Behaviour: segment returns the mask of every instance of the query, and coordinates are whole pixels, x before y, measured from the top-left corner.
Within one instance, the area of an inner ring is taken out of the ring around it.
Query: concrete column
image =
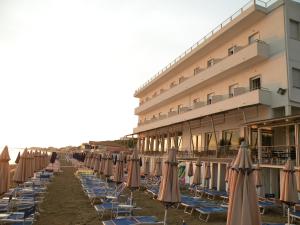
[[[149,142],[149,136],[146,136],[145,141],[146,149],[144,149],[148,152],[149,151],[149,147],[150,143]]]
[[[295,124],[294,126],[295,132],[294,131],[295,138],[295,142],[296,158],[296,166],[299,166],[300,164],[300,157],[299,153],[300,149],[299,143],[300,145],[299,140],[299,124]]]
[[[221,163],[218,163],[218,167],[217,178],[217,190],[220,191],[221,191],[221,174],[222,172],[221,167]]]
[[[286,126],[285,129],[285,134],[286,144],[287,148],[286,148],[289,154],[289,158],[290,156],[290,133],[289,126]]]
[[[258,161],[261,165],[262,161],[262,133],[260,127],[258,130],[258,142],[257,140],[258,148]]]

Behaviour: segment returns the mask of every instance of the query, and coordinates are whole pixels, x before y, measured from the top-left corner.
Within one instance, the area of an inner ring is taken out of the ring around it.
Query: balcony
[[[138,133],[149,130],[155,129],[161,127],[194,119],[201,117],[210,115],[221,112],[232,110],[237,108],[260,104],[263,105],[271,105],[272,101],[272,96],[271,92],[265,89],[259,89],[251,91],[243,90],[245,91],[236,96],[224,96],[218,101],[214,103],[204,105],[204,103],[197,105],[197,107],[189,106],[189,110],[178,114],[177,112],[169,113],[167,118],[159,119],[159,118],[155,121],[140,124],[138,127],[134,128],[134,133]]]
[[[203,86],[219,81],[234,73],[237,73],[253,65],[253,64],[261,62],[269,57],[269,48],[267,44],[261,41],[257,41],[240,49],[234,54],[230,56],[224,58],[214,65],[198,73],[194,76],[190,77],[183,82],[177,85],[150,99],[146,102],[140,106],[135,109],[135,114],[138,115],[142,113],[146,113],[154,108],[168,103],[183,96],[193,92],[193,91],[198,90]]]

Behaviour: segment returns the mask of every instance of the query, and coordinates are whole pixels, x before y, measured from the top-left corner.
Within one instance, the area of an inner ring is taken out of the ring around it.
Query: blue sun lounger
[[[220,206],[210,207],[209,206],[207,207],[203,206],[203,207],[196,208],[195,211],[199,212],[199,219],[205,222],[208,222],[210,215],[215,214],[222,214],[226,215],[227,211],[227,208],[225,207]]]
[[[100,217],[101,218],[103,218],[104,214],[107,213],[111,213],[111,214],[116,216],[121,215],[130,215],[132,211],[132,208],[120,207],[118,202],[105,202],[101,204],[94,205],[94,207],[96,211]]]
[[[263,214],[264,214],[266,209],[270,208],[274,208],[279,206],[275,203],[270,201],[260,201],[262,200],[258,201],[258,205],[260,209],[260,213]]]
[[[216,203],[205,200],[200,199],[199,197],[183,196],[181,198],[181,203],[180,203],[184,208],[184,213],[191,214],[192,214],[195,209],[199,207],[203,207],[207,206],[212,207],[217,207],[218,205]]]
[[[102,224],[105,225],[129,225],[146,224],[164,224],[161,222],[157,222],[157,218],[154,216],[136,216],[134,217],[123,217],[107,221],[103,221]]]

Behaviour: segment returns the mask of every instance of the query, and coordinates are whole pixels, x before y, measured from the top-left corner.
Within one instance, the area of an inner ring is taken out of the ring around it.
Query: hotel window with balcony
[[[226,130],[222,132],[222,140],[220,140],[220,144],[219,145],[225,149],[223,150],[229,150],[229,148],[235,148],[233,149],[237,150],[239,143],[240,134],[239,136],[239,130]]]
[[[260,76],[257,76],[250,78],[250,89],[251,91],[256,90],[261,88],[261,80]]]
[[[214,59],[211,59],[207,61],[207,67],[210,67],[214,65]]]
[[[234,97],[235,96],[234,91],[236,87],[237,89],[238,85],[239,84],[232,84],[234,85],[230,85],[229,88],[229,98]]]
[[[300,40],[300,22],[290,19],[290,38],[297,40]]]
[[[202,142],[201,138],[201,134],[194,134],[192,137],[192,142],[193,146],[190,147],[192,147],[194,151],[201,151],[201,140]]]
[[[228,49],[228,56],[230,56],[234,54],[236,50],[236,46],[234,46]]]
[[[300,69],[292,68],[292,77],[293,87],[296,88],[300,89]]]
[[[212,100],[215,93],[214,92],[207,95],[207,103],[208,105],[212,104]]]
[[[257,32],[253,34],[248,37],[248,43],[249,45],[258,41],[256,40],[259,40],[259,32]]]
[[[217,148],[217,144],[215,136],[213,132],[207,132],[209,133],[205,133],[205,149],[208,150],[216,150]]]

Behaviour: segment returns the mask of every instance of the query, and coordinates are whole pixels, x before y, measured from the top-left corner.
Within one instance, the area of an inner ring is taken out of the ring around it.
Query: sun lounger
[[[136,216],[134,217],[124,217],[102,222],[103,225],[126,225],[149,224],[147,225],[154,224],[163,224],[163,222],[158,222],[156,217],[152,216]]]
[[[227,208],[225,207],[220,206],[212,207],[203,207],[205,206],[197,208],[196,207],[195,211],[199,212],[199,219],[205,222],[209,222],[208,221],[210,217],[210,215],[215,214],[224,214],[224,216],[227,212]]]
[[[191,214],[192,214],[195,209],[199,207],[203,207],[208,206],[212,207],[215,206],[217,207],[218,205],[216,203],[201,199],[199,197],[183,196],[182,195],[180,206],[181,204],[184,208],[184,213]]]
[[[266,209],[278,207],[279,206],[275,203],[267,200],[263,201],[259,200],[261,201],[258,201],[258,205],[260,209],[260,213],[263,214],[264,214]]]
[[[130,215],[132,211],[133,207],[125,207],[120,206],[120,203],[116,202],[105,202],[101,204],[94,205],[94,207],[96,211],[100,217],[102,219],[106,212],[107,213],[111,213],[111,214],[116,216],[121,215]],[[125,206],[125,204],[123,205]]]
[[[4,213],[0,214],[0,223],[9,224],[24,224],[28,225],[33,223],[35,212],[35,206],[33,206],[23,211],[25,212],[14,212]]]

